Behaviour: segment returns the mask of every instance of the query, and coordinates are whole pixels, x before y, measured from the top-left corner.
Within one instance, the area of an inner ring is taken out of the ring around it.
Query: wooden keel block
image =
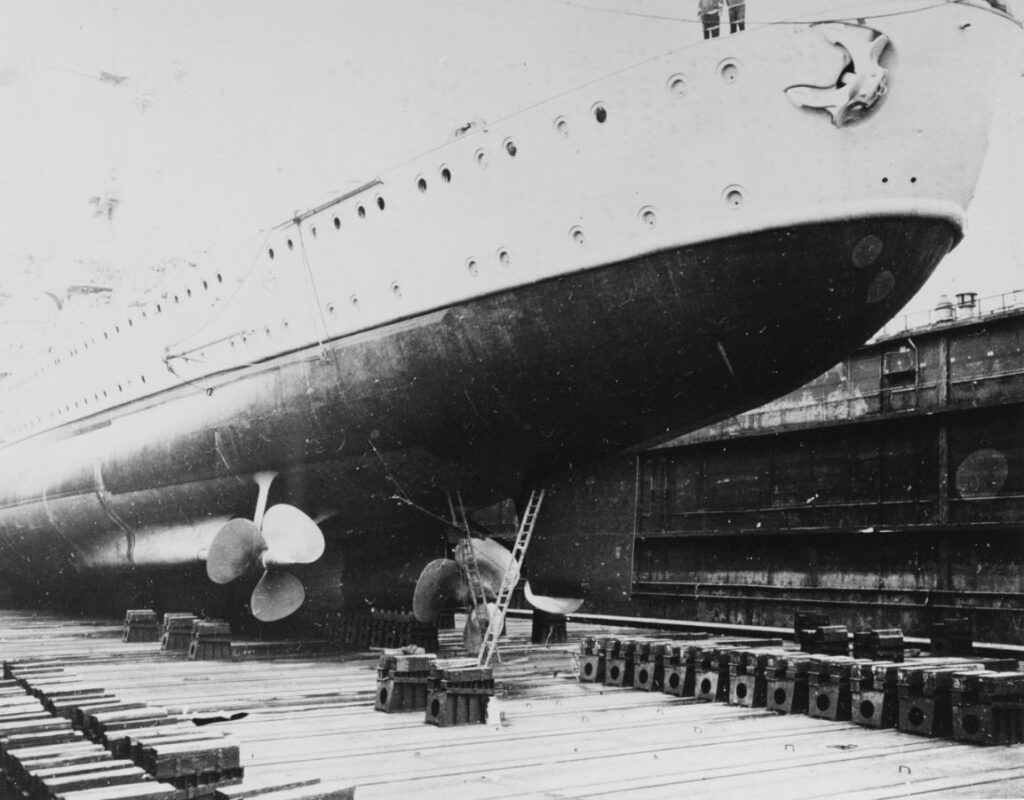
[[[126,613],[124,624],[123,642],[156,642],[160,641],[161,630],[156,613],[150,609],[128,609]]]
[[[953,736],[958,741],[987,745],[1010,745],[1024,742],[1024,672],[985,671],[954,673],[952,690]]]
[[[163,621],[161,640],[161,649],[172,652],[188,652],[190,643],[193,624],[196,618],[193,614],[183,613],[165,613]]]
[[[489,696],[478,694],[457,694],[446,691],[431,691],[428,695],[425,721],[429,724],[445,727],[468,724],[479,724],[486,723],[487,711]]]
[[[188,660],[232,660],[230,624],[224,621],[208,620],[193,620],[191,638],[189,643]]]

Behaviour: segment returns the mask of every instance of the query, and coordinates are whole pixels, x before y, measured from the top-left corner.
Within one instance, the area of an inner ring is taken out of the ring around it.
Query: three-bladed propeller
[[[472,606],[471,591],[467,577],[467,545],[465,539],[455,548],[455,559],[437,559],[428,563],[422,571],[416,585],[413,602],[414,616],[422,623],[433,623],[440,612],[456,607]],[[463,640],[466,652],[478,653],[488,626],[494,617],[497,607],[493,601],[497,596],[505,572],[513,561],[512,554],[502,545],[491,539],[470,539],[487,604],[470,609],[463,634]],[[552,614],[573,614],[583,603],[583,599],[550,597],[534,594],[527,581],[525,588],[525,597],[534,607]],[[512,578],[513,586],[518,580],[518,567]]]
[[[259,472],[254,476],[260,490],[254,519],[233,519],[223,526],[212,542],[206,557],[207,574],[213,582],[223,584],[236,580],[255,566],[261,566],[264,571],[251,596],[250,607],[254,616],[264,622],[272,622],[288,616],[301,606],[305,598],[305,591],[300,580],[282,567],[291,565],[313,563],[323,554],[325,547],[323,535],[315,521],[296,507],[286,504],[278,504],[266,509],[269,486],[276,474]]]
[[[467,577],[468,547],[472,547],[487,606],[478,607],[468,615],[463,637],[467,652],[477,652],[495,608],[494,602],[506,571],[513,560],[511,552],[493,539],[471,539],[469,546],[464,539],[455,547],[455,559],[437,559],[428,563],[421,572],[415,588],[413,603],[414,614],[420,622],[431,623],[442,611],[458,606],[471,605],[471,590]],[[516,573],[513,583],[519,578]]]

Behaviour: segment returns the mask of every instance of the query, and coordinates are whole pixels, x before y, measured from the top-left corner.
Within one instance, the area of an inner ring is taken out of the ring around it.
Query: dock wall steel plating
[[[929,622],[961,614],[972,618],[977,640],[1024,643],[1024,311],[1017,310],[889,336],[867,345],[811,383],[771,404],[694,433],[667,446],[598,466],[580,467],[554,488],[547,522],[578,542],[570,556],[580,562],[589,609],[602,612],[783,626],[791,624],[793,611],[818,611],[851,628],[901,626],[908,634],[927,635]]]

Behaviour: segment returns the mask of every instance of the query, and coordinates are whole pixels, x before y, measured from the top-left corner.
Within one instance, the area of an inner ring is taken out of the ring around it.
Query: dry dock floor
[[[387,714],[374,711],[376,653],[339,654],[313,648],[299,649],[280,643],[236,642],[234,662],[188,661],[182,655],[160,652],[158,644],[124,644],[119,621],[65,616],[37,611],[0,611],[0,659],[60,659],[78,674],[123,698],[199,712],[246,711],[246,719],[216,724],[241,740],[246,782],[277,775],[316,776],[325,781],[351,781],[359,799],[475,800],[627,797],[631,800],[716,797],[855,799],[1024,797],[1024,746],[984,748],[798,716],[778,716],[767,712],[577,682],[574,649],[582,635],[651,636],[652,632],[570,623],[569,644],[548,648],[529,644],[529,621],[508,620],[509,637],[495,670],[502,723],[441,728],[424,724],[423,713]],[[455,655],[455,632],[442,636],[442,655]]]

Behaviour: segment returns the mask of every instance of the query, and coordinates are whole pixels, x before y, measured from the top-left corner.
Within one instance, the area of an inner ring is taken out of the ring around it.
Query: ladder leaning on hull
[[[510,604],[512,595],[519,578],[521,565],[533,532],[540,507],[544,497],[544,490],[532,491],[519,528],[509,561],[498,592],[496,602],[497,609],[490,619],[481,646],[478,658],[478,664],[483,667],[488,666],[495,653],[498,639],[504,627],[505,617]]]
[[[456,493],[457,505],[454,503],[449,493],[448,500],[453,523],[462,530],[464,543],[463,550],[465,563],[461,565],[469,587],[472,607],[470,615],[486,614],[487,605],[486,596],[475,552],[472,543],[471,531],[462,498],[460,493]]]

